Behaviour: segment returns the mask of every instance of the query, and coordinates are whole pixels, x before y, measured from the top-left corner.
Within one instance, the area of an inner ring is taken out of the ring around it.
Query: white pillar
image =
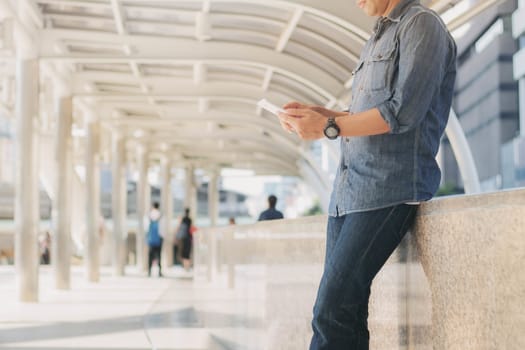
[[[194,169],[194,165],[188,165],[186,169],[185,182],[185,192],[186,190],[184,201],[184,206],[190,209],[190,216],[195,224],[197,217],[197,188],[195,180]]]
[[[99,190],[99,172],[100,172],[97,155],[99,144],[98,130],[99,124],[94,120],[88,120],[86,127],[87,131],[86,136],[85,161],[86,177],[85,176],[86,186],[86,200],[85,204],[86,216],[86,239],[85,260],[86,276],[89,282],[98,282],[100,278],[100,253],[99,251],[100,241],[99,233],[100,217],[97,201],[100,195],[96,192]]]
[[[168,157],[161,160],[161,211],[163,216],[162,225],[163,225],[162,230],[164,237],[162,249],[162,267],[165,272],[170,265],[171,265],[173,248],[173,228],[171,227],[173,206],[172,205],[173,200],[171,190],[171,163]]]
[[[146,233],[144,229],[144,218],[149,207],[149,199],[146,203],[146,192],[149,191],[148,174],[148,155],[147,148],[143,145],[139,145],[137,152],[138,166],[138,171],[139,175],[137,183],[137,217],[138,223],[137,227],[136,240],[137,264],[139,271],[147,271],[147,257],[145,239],[146,241]]]
[[[174,256],[173,251],[175,235],[175,230],[176,226],[173,225],[174,209],[174,198],[172,194],[173,193],[172,189],[172,183],[173,179],[172,174],[172,168],[170,165],[169,180],[170,189],[169,191],[170,195],[170,199],[168,202],[168,206],[166,212],[166,219],[168,223],[169,229],[166,240],[168,242],[166,258],[167,258],[168,266],[173,266],[175,257]],[[173,163],[170,164],[173,165]]]
[[[55,196],[53,204],[53,220],[54,234],[52,239],[51,260],[54,269],[55,287],[58,289],[70,289],[70,268],[71,250],[70,246],[71,234],[71,228],[70,221],[72,204],[70,201],[72,169],[71,155],[72,141],[71,133],[72,123],[72,100],[71,96],[62,96],[57,99],[57,104],[56,108],[57,118],[55,138],[55,165],[56,171],[55,182]]]
[[[113,251],[112,262],[114,269],[114,274],[118,276],[124,275],[125,269],[125,253],[127,250],[125,246],[126,239],[125,202],[125,190],[126,190],[124,178],[125,141],[123,136],[114,131],[112,142],[112,209],[113,231]]]
[[[210,227],[213,227],[217,225],[219,196],[218,195],[218,183],[217,185],[218,178],[217,173],[215,170],[211,172],[208,187],[208,214],[210,221]],[[214,261],[214,265],[217,273],[221,273],[222,267],[222,257],[224,254],[225,245],[224,247],[224,239],[221,239],[220,254],[219,249],[218,241],[219,237],[214,236],[211,253],[213,257]]]
[[[17,163],[15,181],[15,261],[18,296],[19,300],[25,302],[36,302],[38,298],[38,264],[39,266],[37,243],[38,222],[35,211],[35,203],[39,200],[34,151],[34,130],[35,118],[38,112],[38,83],[39,79],[38,60],[34,59],[18,59],[16,66],[16,73],[17,79],[15,112],[16,138],[15,137]]]
[[[213,171],[210,175],[210,178],[208,186],[208,212],[210,220],[210,227],[213,227],[217,225],[219,200],[218,183],[217,185],[218,178],[217,171]]]
[[[5,147],[6,141],[4,138],[0,138],[0,164],[6,164],[6,160],[4,156],[5,152]],[[0,167],[0,182],[6,182],[6,178],[4,175],[5,172],[4,167]]]

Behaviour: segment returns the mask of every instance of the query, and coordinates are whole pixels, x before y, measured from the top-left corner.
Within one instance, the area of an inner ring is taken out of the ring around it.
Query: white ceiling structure
[[[48,85],[66,84],[73,94],[76,107],[75,124],[82,125],[86,107],[100,119],[108,139],[113,129],[123,132],[128,139],[128,150],[131,154],[137,142],[147,142],[153,154],[169,153],[183,162],[190,162],[198,167],[227,167],[252,169],[260,174],[305,175],[301,167],[307,165],[320,182],[324,181],[309,153],[308,144],[282,131],[274,116],[256,108],[256,102],[263,97],[279,105],[294,99],[342,110],[350,99],[351,74],[362,46],[371,32],[373,21],[362,13],[353,0],[294,1],[272,0],[4,0],[0,10],[10,6],[15,10],[16,23],[29,33],[26,45],[34,46],[43,66],[41,82],[44,93]],[[497,0],[435,0],[422,2],[442,13],[467,1],[469,5],[447,20],[451,29],[456,28]],[[14,52],[4,40],[0,73],[4,78],[2,86],[3,95],[8,95]],[[12,108],[9,96],[4,96],[0,112],[8,113]],[[9,31],[9,22],[2,21],[3,33]],[[17,41],[12,46],[24,44]]]

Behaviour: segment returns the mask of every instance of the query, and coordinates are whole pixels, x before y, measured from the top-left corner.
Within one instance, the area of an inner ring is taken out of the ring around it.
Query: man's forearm
[[[357,136],[366,136],[384,134],[390,132],[390,128],[381,115],[378,108],[373,109],[351,115],[347,112],[338,112],[339,115],[335,115],[335,120],[340,129],[340,136],[346,137]]]

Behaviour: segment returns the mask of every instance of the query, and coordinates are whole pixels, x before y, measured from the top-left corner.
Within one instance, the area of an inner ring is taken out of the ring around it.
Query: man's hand
[[[299,109],[310,109],[322,115],[327,118],[332,117],[337,117],[347,115],[347,112],[340,112],[328,109],[324,107],[316,105],[310,105],[304,104],[297,102],[294,101],[287,104],[282,107],[285,110],[290,108]]]
[[[315,140],[325,137],[323,132],[326,121],[326,117],[314,110],[310,107],[293,102],[288,104],[283,107],[285,109],[286,113],[279,114],[279,119],[282,125],[288,126],[299,135],[300,138],[306,140]],[[286,129],[285,126],[282,127]]]

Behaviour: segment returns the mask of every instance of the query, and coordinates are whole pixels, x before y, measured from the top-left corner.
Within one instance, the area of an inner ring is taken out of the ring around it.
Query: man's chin
[[[362,6],[364,7],[360,7],[361,11],[363,11],[365,15],[369,16],[373,16],[372,12],[371,14],[371,9],[366,5]]]

